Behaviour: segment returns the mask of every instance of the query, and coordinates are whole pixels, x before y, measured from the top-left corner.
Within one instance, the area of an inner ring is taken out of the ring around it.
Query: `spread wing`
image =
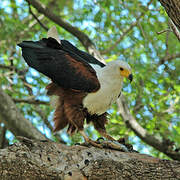
[[[97,78],[95,70],[85,61],[81,56],[74,52],[69,50],[67,51],[63,50],[61,46],[55,39],[51,38],[43,38],[42,40],[33,42],[34,41],[24,41],[17,45],[22,48],[22,54],[24,58],[28,65],[52,79],[53,82],[66,89],[71,89],[80,91],[85,92],[92,92],[96,91],[100,88],[100,84]]]

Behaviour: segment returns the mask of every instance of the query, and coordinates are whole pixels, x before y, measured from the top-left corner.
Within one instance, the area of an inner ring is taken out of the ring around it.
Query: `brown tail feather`
[[[61,97],[59,97],[59,99],[58,104],[54,113],[54,120],[53,118],[54,122],[54,132],[58,131],[62,129],[68,124],[68,120],[64,113],[64,99],[63,101]]]
[[[65,102],[64,107],[65,108],[64,111],[69,121],[69,124],[73,124],[69,126],[68,131],[69,134],[73,134],[74,131],[75,133],[76,129],[79,130],[83,130],[83,128],[85,116],[84,112],[82,110],[78,109],[78,107],[72,105],[67,102]]]
[[[70,124],[69,125],[67,131],[68,134],[72,136],[76,131],[77,129],[74,125]]]
[[[56,108],[54,114],[54,130],[53,130],[54,132],[58,131],[62,129],[68,124],[68,120],[65,115],[64,112],[64,102],[63,93],[63,89],[56,84],[52,82],[51,83],[47,85],[46,90],[47,88],[47,95],[51,96],[53,95],[60,96],[56,98],[58,98],[58,100],[56,106]]]
[[[77,130],[81,130],[84,128],[83,127],[85,116],[82,106],[82,101],[86,94],[84,93],[80,93],[73,90],[65,90],[56,84],[52,82],[46,87],[47,91],[47,95],[53,95],[60,96],[57,98],[59,98],[57,103],[56,105],[56,109],[54,113],[54,132],[62,129],[67,125],[69,124],[68,130],[67,130],[70,135],[71,135]]]
[[[96,116],[92,116],[90,117],[92,122],[93,122],[93,124],[96,130],[99,131],[105,131],[105,123],[106,125],[108,120],[107,119],[107,114],[109,113],[103,113],[102,115]]]

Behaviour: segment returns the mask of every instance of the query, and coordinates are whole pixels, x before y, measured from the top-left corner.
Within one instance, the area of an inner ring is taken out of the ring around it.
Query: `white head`
[[[110,68],[113,74],[119,75],[123,78],[124,77],[128,78],[131,82],[133,78],[132,73],[132,71],[130,66],[127,62],[120,60],[114,60],[116,61],[112,61],[107,64],[107,67]]]

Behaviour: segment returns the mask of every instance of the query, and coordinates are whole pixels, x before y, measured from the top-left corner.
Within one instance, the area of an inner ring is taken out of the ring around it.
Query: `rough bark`
[[[92,180],[99,179],[119,179],[117,180],[124,179],[130,180],[141,179],[165,179],[180,179],[180,162],[167,160],[162,160],[145,155],[136,153],[127,153],[114,150],[106,149],[99,149],[94,147],[72,146],[68,146],[48,141],[33,141],[29,139],[22,138],[20,142],[8,147],[8,148],[0,150],[0,173],[1,179],[32,179],[30,180],[37,179],[62,179],[66,180],[71,179],[75,180],[77,179],[82,180],[89,179],[87,180],[94,179]]]
[[[16,106],[12,99],[7,94],[3,92],[2,88],[0,86],[0,121],[4,123],[8,130],[9,130],[16,136],[23,136],[34,139],[46,139],[45,136],[42,135],[31,123],[31,122],[24,118],[22,114],[21,114],[19,110]]]
[[[176,26],[177,26],[180,31],[180,1],[178,0],[159,0],[161,4],[165,9],[168,15]]]

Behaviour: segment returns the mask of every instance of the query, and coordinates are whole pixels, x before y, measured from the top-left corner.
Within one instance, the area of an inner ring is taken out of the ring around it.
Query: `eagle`
[[[93,123],[94,127],[102,136],[111,141],[115,141],[115,139],[106,132],[105,126],[107,122],[107,117],[108,113],[106,111],[110,108],[112,104],[116,102],[121,93],[124,78],[128,78],[131,82],[133,79],[132,71],[130,65],[126,62],[121,60],[111,61],[105,65],[94,57],[86,52],[80,50],[68,41],[66,40],[60,40],[56,37],[50,37],[44,38],[38,41],[24,41],[18,44],[22,49],[22,56],[28,65],[51,79],[51,83],[47,85],[47,95],[56,97],[55,102],[56,105],[53,119],[54,121],[54,132],[58,131],[68,126],[67,132],[70,136],[77,131],[84,137],[84,141],[94,146],[100,147],[100,145],[88,137],[84,131],[84,123]]]

